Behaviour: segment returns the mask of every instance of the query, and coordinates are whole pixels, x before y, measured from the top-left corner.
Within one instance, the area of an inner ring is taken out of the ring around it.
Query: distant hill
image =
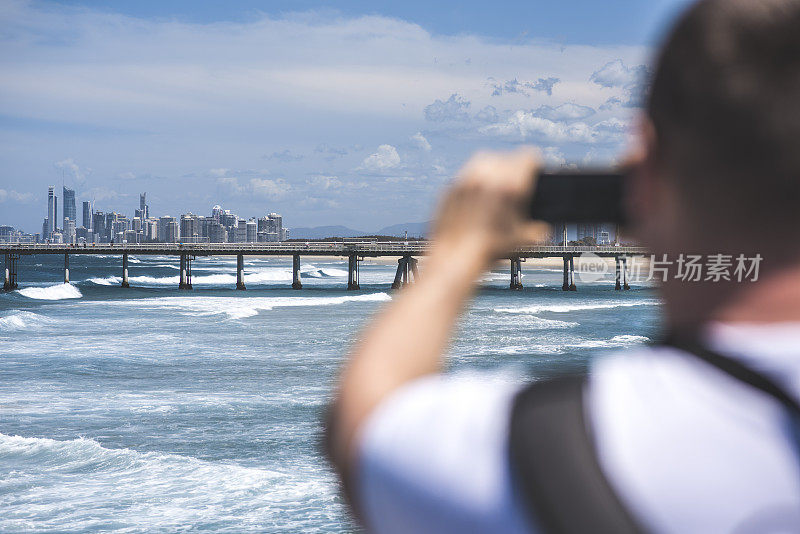
[[[426,237],[430,227],[430,221],[426,222],[416,223],[407,223],[397,224],[385,227],[374,233],[381,235],[403,237],[407,230],[409,237]]]
[[[360,237],[368,234],[368,232],[353,229],[339,225],[333,225],[331,226],[307,227],[290,228],[289,234],[289,238],[294,239],[322,239],[328,237]]]
[[[408,230],[408,237],[426,237],[431,222],[424,222],[422,223],[405,223],[392,225],[373,232],[367,232],[350,228],[340,225],[290,228],[289,235],[289,239],[322,239],[330,237],[336,237],[340,238],[369,236],[386,236],[403,237]]]

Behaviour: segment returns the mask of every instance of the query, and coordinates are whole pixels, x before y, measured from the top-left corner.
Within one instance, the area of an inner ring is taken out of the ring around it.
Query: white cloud
[[[313,189],[320,190],[333,190],[341,188],[343,184],[337,176],[317,175],[308,180],[307,182]]]
[[[429,121],[436,122],[459,121],[464,121],[469,119],[468,110],[471,103],[462,96],[454,92],[446,101],[438,99],[424,108],[425,118]]]
[[[593,108],[572,103],[566,103],[555,107],[544,105],[535,110],[534,114],[540,117],[552,120],[575,120],[588,118],[596,113]]]
[[[361,168],[368,171],[384,171],[398,167],[401,161],[400,157],[395,147],[391,145],[385,144],[379,146],[377,152],[366,157],[361,164]]]
[[[256,196],[272,200],[281,198],[289,192],[290,188],[289,184],[282,179],[272,179],[252,178],[249,183],[251,193]]]
[[[605,121],[593,126],[583,122],[556,121],[537,116],[534,112],[520,110],[510,115],[505,121],[481,127],[478,131],[487,135],[508,138],[513,140],[530,141],[549,144],[572,143],[588,144],[601,143],[613,143],[622,141],[624,128],[620,128],[621,121]]]
[[[421,132],[417,132],[417,133],[410,137],[412,141],[417,147],[426,152],[430,152],[432,148],[430,143],[427,139]]]
[[[23,203],[31,201],[33,199],[33,195],[30,193],[20,193],[14,190],[0,189],[0,203],[4,202],[9,199],[13,201]]]
[[[54,164],[56,168],[67,174],[74,180],[75,184],[80,186],[86,182],[87,175],[91,173],[91,169],[83,169],[71,158],[67,158]]]
[[[546,165],[554,167],[560,167],[566,165],[566,159],[563,153],[557,147],[549,146],[551,147],[546,147],[541,150],[544,161]]]

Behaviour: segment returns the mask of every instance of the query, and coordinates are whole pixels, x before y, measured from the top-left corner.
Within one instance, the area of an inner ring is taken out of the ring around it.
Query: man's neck
[[[789,267],[767,273],[756,282],[709,282],[697,284],[676,281],[666,284],[663,288],[667,327],[673,334],[697,334],[704,325],[712,321],[728,323],[763,323],[800,322],[800,264],[794,263]]]

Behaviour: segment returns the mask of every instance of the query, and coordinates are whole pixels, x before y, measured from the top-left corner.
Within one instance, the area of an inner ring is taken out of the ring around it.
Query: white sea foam
[[[58,440],[4,435],[0,433],[0,456],[4,486],[16,488],[3,496],[3,512],[0,516],[0,531],[43,530],[76,530],[175,531],[189,528],[235,530],[264,530],[266,524],[287,527],[292,521],[282,516],[286,509],[314,494],[308,505],[321,508],[330,505],[334,494],[328,477],[293,471],[282,472],[227,463],[201,460],[190,456],[107,448],[91,439]]]
[[[208,297],[204,296],[162,297],[131,300],[98,302],[94,305],[133,306],[140,308],[149,308],[158,309],[162,308],[177,309],[190,315],[199,316],[205,316],[225,314],[232,319],[239,319],[257,315],[261,311],[268,311],[275,308],[296,307],[309,307],[339,305],[352,302],[381,302],[391,300],[390,296],[385,292],[361,295],[321,297],[303,297],[299,296],[287,297]]]
[[[519,314],[538,314],[544,312],[551,312],[562,313],[574,311],[605,309],[610,309],[626,307],[649,306],[659,305],[659,302],[654,300],[640,300],[642,301],[624,302],[619,302],[572,304],[548,304],[519,307],[508,307],[494,308],[494,312],[498,313]]]
[[[43,287],[29,287],[18,290],[18,293],[28,298],[42,300],[57,300],[81,298],[82,294],[78,288],[70,284],[58,284],[58,285]]]
[[[618,335],[606,340],[588,340],[571,346],[585,348],[622,347],[633,345],[643,344],[651,340],[648,337],[635,335]]]
[[[276,282],[292,282],[292,268],[273,267],[275,268],[259,268],[251,270],[245,269],[245,284],[254,284]],[[192,285],[236,285],[236,274],[231,272],[197,275],[192,276]],[[348,271],[340,269],[310,265],[303,265],[301,269],[301,277],[312,278],[340,278],[348,276]],[[129,276],[129,282],[133,284],[163,286],[177,285],[179,281],[179,275],[158,277],[142,275],[140,276]],[[122,277],[116,276],[90,278],[86,281],[99,285],[119,285]],[[166,264],[162,267],[179,268]],[[203,267],[204,272],[212,269]]]
[[[48,320],[44,317],[32,312],[23,311],[0,317],[0,332],[7,332],[23,330],[28,330],[37,328]]]

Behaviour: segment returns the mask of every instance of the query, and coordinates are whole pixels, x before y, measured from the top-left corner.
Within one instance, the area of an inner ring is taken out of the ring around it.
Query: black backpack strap
[[[537,525],[551,533],[633,533],[646,531],[635,520],[620,500],[600,467],[590,428],[585,418],[583,393],[587,377],[570,377],[531,384],[517,395],[512,411],[509,440],[511,462],[526,505]],[[769,377],[736,360],[717,353],[693,341],[681,341],[671,338],[664,343],[696,357],[729,376],[768,395],[781,404],[795,423],[800,423],[800,402]]]
[[[536,525],[551,533],[604,533],[623,534],[644,532],[621,502],[602,471],[584,412],[584,395],[585,377],[570,377],[554,380],[534,383],[518,394],[513,406],[510,430],[510,456],[517,483]]]

